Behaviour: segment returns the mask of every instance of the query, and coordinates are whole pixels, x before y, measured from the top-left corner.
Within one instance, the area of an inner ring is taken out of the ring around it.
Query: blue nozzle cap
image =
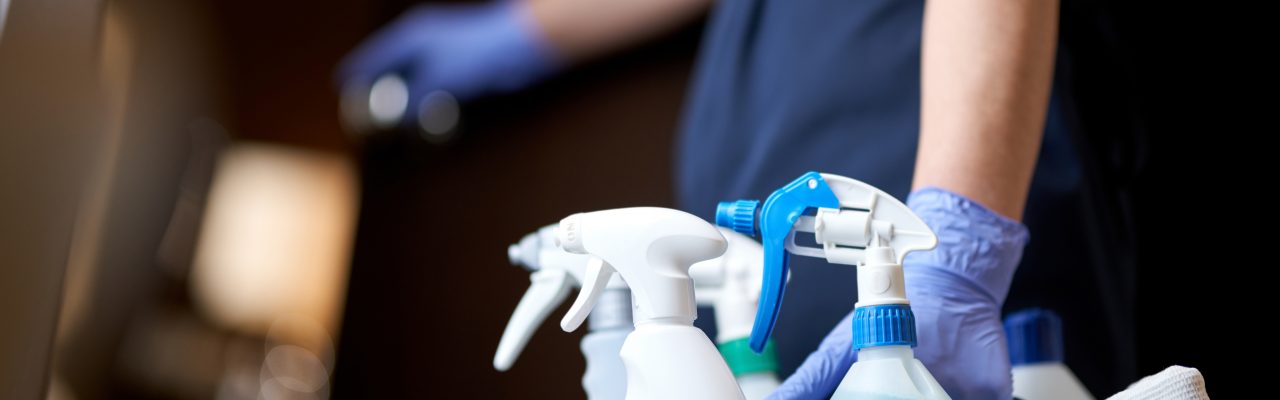
[[[1063,362],[1063,347],[1061,335],[1061,319],[1057,314],[1049,310],[1037,308],[1032,308],[1009,314],[1004,321],[1004,326],[1008,339],[1009,352],[1012,365],[1020,365],[1050,362]]]
[[[757,233],[755,223],[756,212],[759,204],[759,200],[739,200],[732,202],[720,202],[717,207],[716,216],[716,224],[723,227],[730,228],[734,231],[752,237],[756,237]]]
[[[764,251],[763,275],[760,299],[750,339],[750,348],[757,353],[764,351],[765,345],[772,332],[780,308],[788,274],[788,259],[785,249],[785,241],[795,222],[808,208],[839,208],[839,199],[818,172],[808,172],[771,194],[759,209],[757,226]],[[724,213],[736,213],[747,208],[743,206],[733,205],[733,210]],[[718,211],[717,221],[722,220]]]
[[[852,320],[852,345],[855,350],[870,347],[896,345],[904,345],[915,347],[917,343],[916,327],[913,313],[909,305],[901,304],[888,304],[859,307],[855,308]]]

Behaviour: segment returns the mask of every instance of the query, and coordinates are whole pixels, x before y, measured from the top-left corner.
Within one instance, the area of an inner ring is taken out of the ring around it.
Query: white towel
[[[1209,400],[1206,390],[1204,378],[1197,369],[1179,366],[1175,365],[1167,368],[1159,373],[1146,377],[1131,385],[1127,389],[1108,398],[1110,400]]]

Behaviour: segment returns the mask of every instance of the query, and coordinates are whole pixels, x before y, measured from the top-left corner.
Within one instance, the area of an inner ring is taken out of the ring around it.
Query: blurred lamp
[[[197,305],[215,323],[244,333],[263,336],[279,342],[298,344],[322,355],[329,349],[328,338],[340,322],[357,209],[357,183],[350,160],[342,155],[263,144],[236,144],[225,151],[219,161],[210,192],[193,265],[191,284]],[[283,318],[311,320],[311,324],[272,324]]]

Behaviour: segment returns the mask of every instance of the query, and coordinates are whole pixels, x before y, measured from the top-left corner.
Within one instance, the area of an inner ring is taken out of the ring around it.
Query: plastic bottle
[[[762,274],[763,250],[759,243],[749,237],[721,227],[720,232],[729,241],[725,254],[714,259],[694,264],[689,271],[694,281],[696,298],[699,305],[714,307],[717,330],[716,345],[721,355],[733,373],[746,399],[752,400],[764,399],[781,385],[777,373],[776,354],[771,341],[759,355],[750,350],[748,343],[756,311]]]
[[[1050,310],[1031,308],[1007,315],[1004,321],[1013,371],[1013,393],[1016,398],[1027,400],[1092,400],[1093,398],[1083,385],[1063,362],[1063,348],[1061,334],[1061,318]]]

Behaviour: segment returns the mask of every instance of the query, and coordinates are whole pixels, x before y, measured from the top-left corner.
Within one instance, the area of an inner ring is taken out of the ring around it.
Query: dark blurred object
[[[363,142],[365,138],[375,135],[402,135],[418,138],[430,144],[446,144],[458,133],[461,119],[461,104],[449,91],[437,90],[425,95],[417,107],[409,107],[409,92],[405,82],[399,75],[389,74],[380,77],[369,85],[352,82],[343,87],[340,97],[340,111],[344,128],[357,143]],[[407,118],[406,113],[416,113],[415,117]]]
[[[186,271],[213,160],[224,134],[222,74],[207,10],[201,2],[162,2],[115,0],[96,6],[104,14],[83,24],[102,31],[101,55],[105,62],[106,115],[96,134],[100,141],[89,159],[93,173],[83,186],[69,258],[53,365],[61,390],[57,398],[183,398],[207,396],[214,378],[206,372],[221,369],[216,346],[196,350],[189,347],[226,340],[227,333],[212,327],[193,313],[185,292]],[[179,362],[150,355],[184,354]],[[58,152],[45,152],[44,157],[64,157]],[[175,370],[172,365],[193,365]]]
[[[50,355],[54,339],[66,263],[82,191],[90,175],[97,148],[101,143],[104,110],[99,91],[101,71],[99,54],[102,5],[98,0],[72,0],[56,2],[18,0],[0,12],[5,18],[0,35],[0,221],[0,325],[0,399],[42,399],[49,381]]]
[[[340,119],[338,91],[333,88],[333,75],[338,61],[381,21],[369,20],[383,5],[378,1],[271,1],[228,0],[224,1],[206,1],[212,9],[210,15],[219,28],[219,42],[225,50],[227,74],[232,116],[227,127],[236,137],[301,146],[323,150],[346,151],[352,144],[343,132]]]
[[[1121,297],[1111,304],[1133,304],[1131,309],[1109,310],[1114,326],[1133,325],[1133,330],[1099,331],[1087,338],[1067,338],[1067,349],[1085,347],[1104,354],[1112,351],[1092,344],[1106,337],[1121,345],[1124,358],[1116,359],[1117,374],[1105,389],[1118,390],[1140,377],[1155,374],[1174,364],[1199,368],[1214,398],[1247,397],[1249,382],[1228,355],[1194,343],[1233,343],[1239,333],[1222,327],[1216,321],[1242,320],[1234,291],[1243,275],[1203,272],[1214,257],[1196,250],[1211,250],[1218,232],[1249,231],[1236,225],[1256,220],[1247,210],[1237,218],[1174,218],[1194,208],[1224,206],[1259,211],[1247,196],[1234,195],[1258,183],[1237,183],[1252,169],[1235,164],[1256,161],[1240,150],[1259,125],[1245,126],[1247,112],[1231,102],[1250,97],[1240,92],[1256,83],[1232,83],[1229,78],[1249,80],[1262,78],[1244,73],[1237,55],[1249,53],[1231,48],[1246,43],[1250,35],[1233,33],[1230,24],[1245,25],[1231,10],[1196,7],[1191,4],[1145,1],[1064,0],[1062,4],[1061,47],[1057,68],[1069,70],[1074,81],[1060,82],[1077,96],[1077,109],[1069,110],[1081,116],[1076,147],[1086,161],[1084,172],[1094,184],[1087,188],[1081,218],[1086,221],[1105,221],[1080,234],[1104,252],[1081,249],[1078,257],[1089,258],[1101,269],[1084,273],[1113,277],[1104,283],[1107,293]],[[1226,195],[1219,204],[1194,193],[1204,190]],[[1185,29],[1188,20],[1205,25],[1199,29]],[[1255,265],[1261,261],[1242,261],[1240,265]]]
[[[343,87],[343,117],[347,125],[356,127],[357,132],[400,130],[432,143],[444,143],[455,133],[458,120],[459,102],[468,102],[484,96],[518,91],[542,80],[559,67],[550,45],[530,20],[532,16],[528,1],[511,2],[479,2],[463,5],[422,4],[403,11],[391,22],[381,26],[342,58],[335,71],[335,78]]]
[[[190,140],[186,162],[182,168],[178,188],[177,198],[160,243],[157,256],[157,264],[176,280],[185,280],[195,252],[195,246],[201,224],[202,213],[205,207],[218,158],[228,145],[228,133],[215,121],[208,119],[199,119],[190,125],[188,135]]]

